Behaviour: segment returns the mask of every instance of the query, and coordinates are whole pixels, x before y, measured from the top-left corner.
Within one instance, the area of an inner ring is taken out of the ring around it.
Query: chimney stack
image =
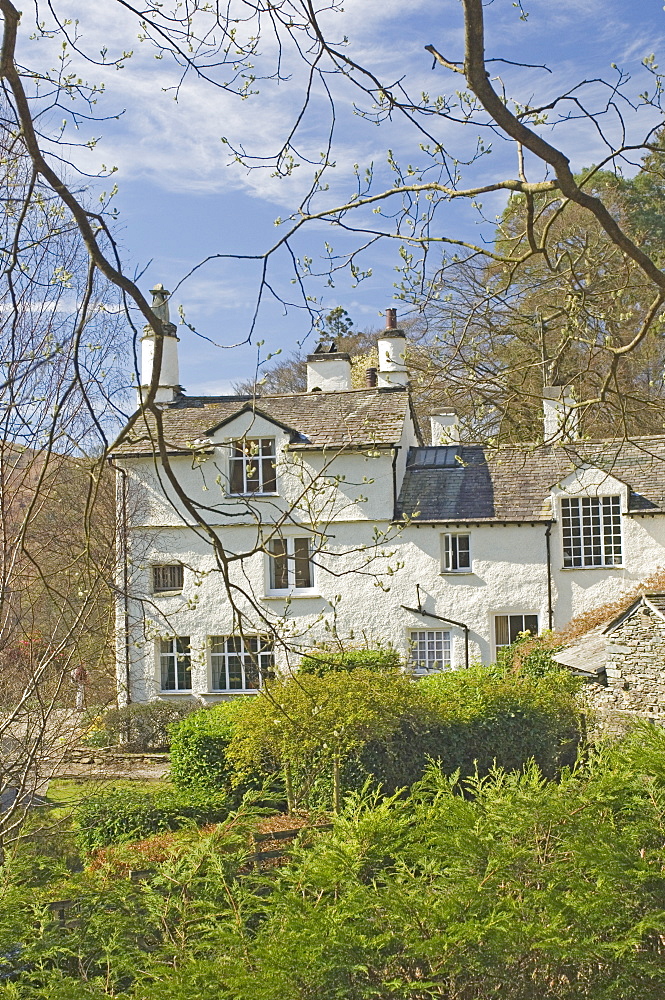
[[[182,391],[179,383],[178,346],[179,339],[176,335],[176,326],[170,322],[168,301],[170,294],[160,282],[150,292],[153,297],[151,308],[162,324],[163,333],[162,356],[157,389],[155,396],[155,403],[169,403]],[[139,389],[139,402],[146,398],[152,380],[157,337],[151,325],[145,325],[141,344],[141,385]]]
[[[321,343],[312,354],[307,356],[307,392],[319,391],[326,392],[347,391],[351,389],[351,363],[349,354],[337,351],[335,342],[332,342],[327,351]]]
[[[447,411],[431,415],[430,419],[431,431],[431,445],[436,446],[447,445],[459,443],[460,439],[460,433],[457,415],[454,411]]]
[[[543,390],[544,432],[544,441],[546,445],[561,441],[569,441],[579,439],[579,412],[575,407],[576,402],[571,386],[546,386]]]
[[[408,384],[408,373],[406,365],[406,338],[404,332],[397,328],[397,313],[395,308],[387,308],[386,313],[386,329],[383,335],[378,339],[377,344],[379,359],[378,383],[381,388],[401,386],[405,388]]]

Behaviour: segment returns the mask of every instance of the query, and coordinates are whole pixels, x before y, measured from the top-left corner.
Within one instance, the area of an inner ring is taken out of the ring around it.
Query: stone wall
[[[584,692],[592,727],[602,732],[621,733],[635,720],[644,719],[665,724],[665,621],[649,607],[640,604],[608,637],[606,668],[607,682],[605,686],[595,682],[586,685]]]

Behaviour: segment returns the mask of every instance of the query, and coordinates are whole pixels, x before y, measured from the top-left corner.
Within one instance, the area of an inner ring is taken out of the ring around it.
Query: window
[[[152,568],[153,592],[157,593],[167,591],[182,591],[184,576],[182,564],[168,564],[166,565],[154,565]]]
[[[446,446],[438,446],[414,448],[409,455],[409,465],[419,467],[450,468],[462,468],[461,451],[459,445],[450,445]]]
[[[191,691],[191,663],[190,638],[182,636],[160,640],[160,657],[161,691]]]
[[[622,565],[621,539],[621,512],[620,497],[618,496],[562,498],[561,505],[564,567],[584,567]]]
[[[311,589],[313,585],[313,566],[311,560],[310,541],[308,537],[286,538],[274,539],[268,544],[269,558],[269,586],[271,591],[282,591]]]
[[[516,641],[520,633],[529,632],[534,636],[538,634],[538,616],[534,614],[511,614],[509,615],[497,615],[494,620],[495,626],[495,646],[497,651],[501,648],[509,646]]]
[[[262,680],[274,669],[274,656],[272,642],[268,637],[212,636],[210,640],[211,647],[212,689],[221,691],[244,690],[256,690],[261,686]]]
[[[232,450],[230,462],[230,493],[235,494],[267,494],[276,492],[275,449],[274,439],[248,438],[232,442]]]
[[[446,533],[443,537],[443,568],[444,572],[469,572],[471,567],[470,556],[470,538],[469,534],[456,534]]]
[[[450,668],[451,664],[451,644],[450,631],[428,630],[410,632],[411,656],[411,663],[416,671],[432,671]]]

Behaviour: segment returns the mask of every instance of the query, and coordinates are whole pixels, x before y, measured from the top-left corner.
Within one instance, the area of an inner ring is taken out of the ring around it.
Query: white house
[[[387,330],[379,340],[379,371],[369,369],[367,389],[351,389],[350,357],[334,350],[308,357],[308,392],[290,395],[198,397],[185,395],[178,383],[176,327],[165,337],[156,408],[140,414],[117,453],[122,590],[118,608],[118,681],[122,695],[135,701],[192,694],[204,702],[257,690],[264,673],[296,664],[304,651],[321,643],[391,644],[426,672],[490,660],[521,631],[563,626],[573,616],[602,604],[665,565],[665,435],[628,441],[575,441],[575,411],[564,387],[552,387],[544,392],[545,446],[490,448],[460,441],[453,414],[433,414],[429,439],[424,440],[410,401],[404,339],[389,309]],[[143,342],[143,390],[151,381],[154,340],[149,328]],[[166,293],[157,288],[154,301],[167,321]]]

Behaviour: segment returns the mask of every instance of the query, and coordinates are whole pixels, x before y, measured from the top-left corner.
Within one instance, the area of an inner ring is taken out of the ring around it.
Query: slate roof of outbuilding
[[[487,521],[514,522],[548,520],[552,517],[549,502],[552,487],[563,480],[578,467],[588,465],[599,468],[629,486],[629,513],[665,513],[665,436],[653,436],[624,441],[577,442],[565,445],[488,448],[474,445],[460,445],[455,468],[426,467],[417,465],[419,448],[411,450],[396,512],[398,518],[405,516],[423,522]]]
[[[605,673],[612,632],[638,611],[644,605],[653,609],[661,618],[665,620],[665,594],[660,593],[656,594],[645,593],[636,598],[626,609],[611,619],[591,629],[569,645],[551,655],[555,661],[576,671],[593,677]]]
[[[369,389],[340,392],[315,392],[275,396],[250,397],[246,396],[193,397],[181,396],[174,403],[161,407],[165,442],[169,452],[185,452],[198,447],[218,428],[243,412],[253,410],[291,431],[291,448],[357,448],[391,446],[399,442],[410,403],[408,393],[401,389]],[[149,414],[140,415],[126,438],[116,450],[117,455],[148,455],[154,452],[155,433],[154,418]]]

